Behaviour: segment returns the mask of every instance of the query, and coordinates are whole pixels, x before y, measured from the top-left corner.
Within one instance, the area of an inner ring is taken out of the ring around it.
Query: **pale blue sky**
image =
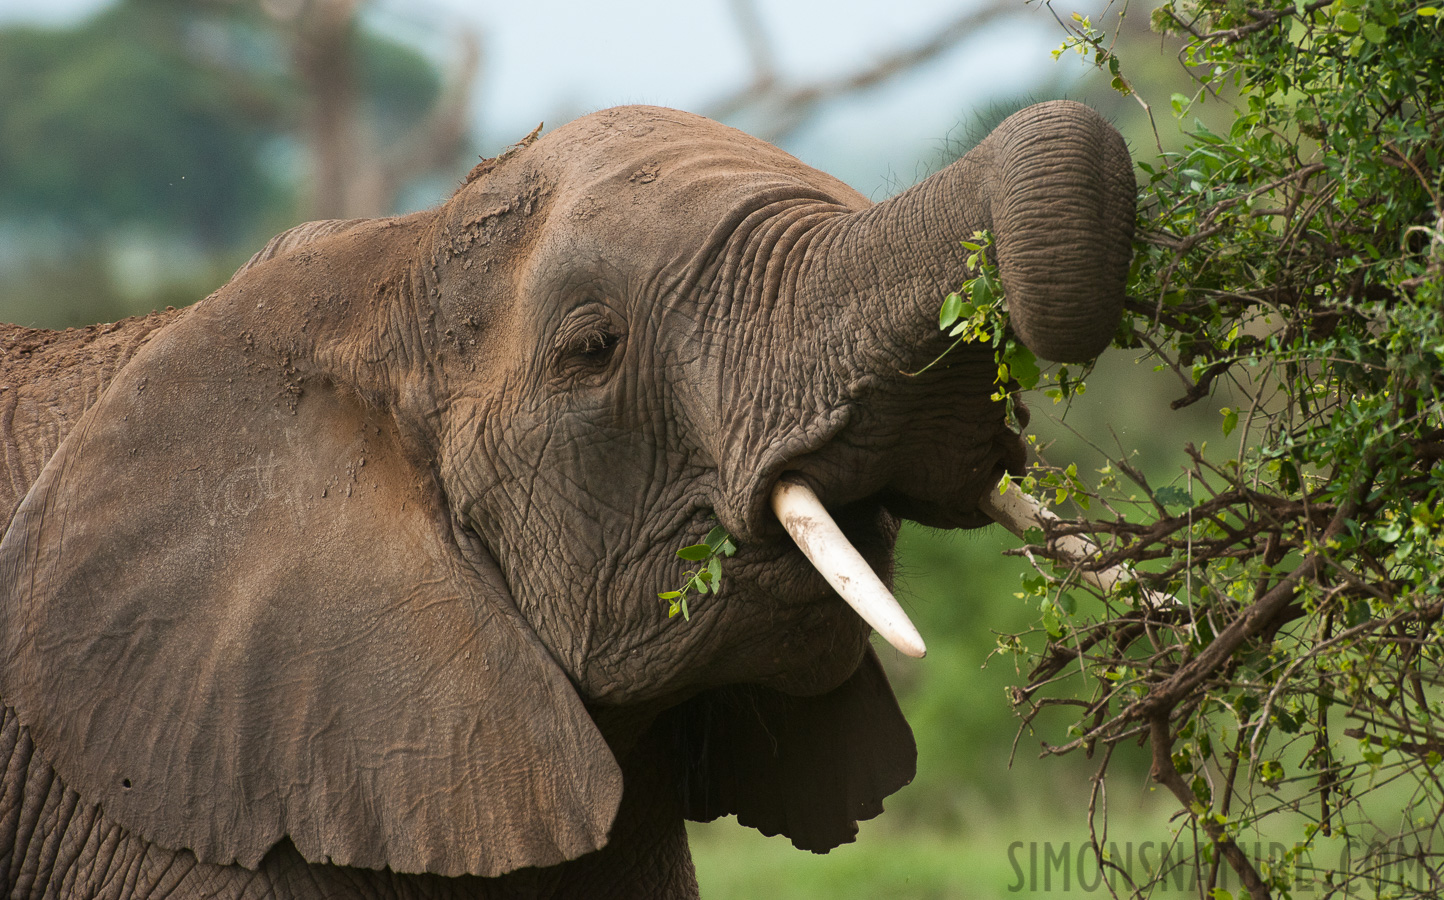
[[[543,118],[551,128],[576,114],[621,103],[649,103],[705,112],[716,99],[746,79],[748,57],[724,0],[611,0],[607,3],[549,0],[522,3],[493,0],[382,0],[372,5],[375,24],[446,54],[458,22],[480,30],[485,51],[474,116],[486,147],[493,149],[522,136]],[[979,32],[945,56],[888,85],[833,105],[826,115],[785,143],[786,149],[878,199],[916,180],[947,134],[975,106],[986,106],[991,99],[1035,92],[1060,75],[1072,78],[1083,71],[1070,55],[1055,63],[1048,54],[1062,34],[1045,7],[1020,2],[1018,15]],[[784,74],[813,77],[850,70],[897,47],[916,43],[964,8],[957,0],[775,0],[758,4]],[[0,22],[64,23],[104,5],[105,0],[0,0]]]

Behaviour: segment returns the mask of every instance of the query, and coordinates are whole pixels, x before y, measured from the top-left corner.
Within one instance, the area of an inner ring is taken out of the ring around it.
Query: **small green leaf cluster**
[[[939,328],[954,340],[949,350],[964,342],[990,344],[998,351],[1005,346],[1007,313],[996,269],[988,259],[987,252],[992,242],[992,235],[984,230],[973,233],[972,240],[962,240],[961,245],[970,252],[965,261],[965,270],[973,274],[963,282],[961,289],[946,296],[939,311]]]
[[[658,592],[658,599],[668,602],[668,617],[672,618],[680,614],[686,622],[691,620],[687,594],[694,592],[699,596],[706,595],[709,591],[715,595],[720,592],[722,576],[721,560],[725,557],[731,557],[737,550],[726,528],[719,525],[711,529],[702,543],[686,546],[676,552],[677,557],[685,561],[703,563],[698,569],[686,571],[681,589]]]
[[[1070,463],[1064,467],[1056,468],[1037,466],[1016,482],[1024,493],[1032,496],[1045,495],[1050,505],[1055,507],[1071,501],[1086,511],[1090,506],[1090,498],[1094,492],[1080,479],[1077,463]],[[1015,480],[1011,476],[1005,474],[1002,484]]]
[[[988,256],[993,239],[990,232],[981,229],[960,244],[968,251],[964,268],[971,275],[963,281],[958,291],[946,295],[939,310],[939,329],[954,340],[945,351],[916,374],[920,374],[935,365],[960,344],[966,343],[992,346],[997,367],[995,381],[996,389],[989,399],[1008,402],[1011,417],[1015,392],[1042,388],[1055,402],[1086,390],[1082,382],[1070,379],[1066,367],[1051,376],[1042,371],[1034,354],[1007,329],[1008,314],[997,269]]]
[[[1133,88],[1122,74],[1121,61],[1112,51],[1105,32],[1096,27],[1089,16],[1074,11],[1071,17],[1074,24],[1069,35],[1051,55],[1056,60],[1071,50],[1084,57],[1091,55],[1093,64],[1110,75],[1110,87],[1126,97],[1133,93]]]

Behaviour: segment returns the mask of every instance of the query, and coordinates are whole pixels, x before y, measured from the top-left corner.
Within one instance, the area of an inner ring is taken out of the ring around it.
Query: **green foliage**
[[[53,29],[11,26],[0,28],[0,251],[0,319],[41,327],[77,325],[195,301],[213,289],[272,234],[308,215],[302,196],[308,174],[305,147],[313,132],[317,105],[300,73],[300,23],[253,1],[196,4],[179,0],[120,0],[73,26]],[[357,27],[350,54],[358,119],[378,146],[395,146],[425,124],[442,91],[438,67],[414,48]]]
[[[308,105],[292,69],[292,25],[275,21],[249,3],[193,4],[162,0],[123,0],[94,17],[67,29],[0,28],[0,219],[45,219],[90,235],[134,225],[180,234],[213,248],[256,238],[250,229],[294,216],[294,190],[304,176],[285,162],[305,139]],[[420,125],[442,89],[437,68],[413,48],[362,31],[356,42],[358,94],[379,139],[392,144]]]
[[[706,595],[709,591],[715,595],[720,592],[722,575],[721,560],[734,554],[737,549],[725,527],[719,525],[710,530],[703,543],[683,547],[676,552],[677,558],[687,561],[702,563],[700,567],[685,573],[683,586],[676,590],[660,592],[658,598],[668,602],[668,618],[681,614],[684,620],[690,621],[688,594],[694,592],[699,596]]]
[[[942,354],[914,375],[924,373],[962,343],[991,344],[998,364],[997,384],[1001,387],[993,399],[1001,399],[1010,378],[1011,362],[1017,360],[1021,374],[1032,373],[1031,383],[1022,386],[1029,389],[1035,385],[1038,370],[1031,352],[1010,336],[1006,328],[1007,314],[1002,288],[995,266],[988,260],[987,253],[992,241],[991,233],[980,230],[973,235],[973,240],[960,242],[969,251],[964,268],[973,275],[964,281],[959,291],[947,295],[940,308],[939,327],[954,341]]]
[[[1192,93],[1174,93],[1169,106],[1188,137],[1183,149],[1141,163],[1140,228],[1121,344],[1144,349],[1181,384],[1175,410],[1216,394],[1229,394],[1216,441],[1186,448],[1189,463],[1177,482],[1155,489],[1129,462],[1116,460],[1091,494],[1105,516],[1049,530],[1091,531],[1106,548],[1096,567],[1130,563],[1154,595],[1128,584],[1100,602],[1076,603],[1051,573],[1024,581],[1049,639],[1017,697],[1029,714],[1086,695],[1067,736],[1049,752],[1104,751],[1141,737],[1151,744],[1154,779],[1174,796],[1190,827],[1213,842],[1219,859],[1254,898],[1312,888],[1384,896],[1437,896],[1444,870],[1443,789],[1436,768],[1444,743],[1444,654],[1440,638],[1444,601],[1444,213],[1444,39],[1436,8],[1404,0],[1282,0],[1246,5],[1220,0],[1172,0],[1152,13],[1154,28],[1182,41],[1179,56],[1196,83]],[[1063,48],[1089,53],[1122,93],[1134,91],[1109,34],[1078,16]],[[1221,104],[1230,110],[1226,129],[1210,129],[1194,113]],[[1250,852],[1249,833],[1295,848],[1283,856]]]
[[[1007,329],[1007,309],[996,267],[988,258],[993,236],[983,229],[960,243],[969,253],[965,260],[965,269],[971,275],[963,281],[959,291],[948,294],[944,299],[939,311],[939,327],[953,342],[937,358],[912,375],[919,375],[933,367],[961,344],[990,345],[998,368],[995,380],[997,388],[991,399],[1008,401],[1009,417],[1014,417],[1014,398],[1017,391],[1041,389],[1056,402],[1083,390],[1081,382],[1070,381],[1068,368],[1064,367],[1055,373],[1043,373],[1033,353]]]

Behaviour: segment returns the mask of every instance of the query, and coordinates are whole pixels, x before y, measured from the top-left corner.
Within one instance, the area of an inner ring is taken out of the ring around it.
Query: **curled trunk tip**
[[[1009,117],[984,141],[996,162],[996,182],[992,205],[996,258],[1015,333],[1038,357],[1061,362],[1083,362],[1099,354],[1111,342],[1121,315],[1130,260],[1136,205],[1136,188],[1131,161],[1122,137],[1099,113],[1084,105],[1067,100],[1034,105]]]

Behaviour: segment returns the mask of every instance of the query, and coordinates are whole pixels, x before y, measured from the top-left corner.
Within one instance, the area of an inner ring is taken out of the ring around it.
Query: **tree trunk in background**
[[[363,126],[359,116],[355,64],[355,41],[359,0],[313,0],[297,19],[294,66],[308,97],[307,124],[312,154],[312,179],[307,218],[345,218],[382,213],[380,196],[365,196],[357,187],[373,179],[366,178],[359,151]]]
[[[310,142],[312,179],[305,217],[315,219],[341,219],[384,215],[396,211],[398,195],[408,181],[431,173],[464,172],[464,155],[471,138],[470,99],[480,60],[480,38],[463,25],[457,29],[461,45],[458,63],[447,73],[446,83],[424,122],[412,139],[395,148],[382,148],[370,126],[361,94],[358,61],[362,0],[310,0],[294,14],[293,67],[307,97],[305,130]]]

